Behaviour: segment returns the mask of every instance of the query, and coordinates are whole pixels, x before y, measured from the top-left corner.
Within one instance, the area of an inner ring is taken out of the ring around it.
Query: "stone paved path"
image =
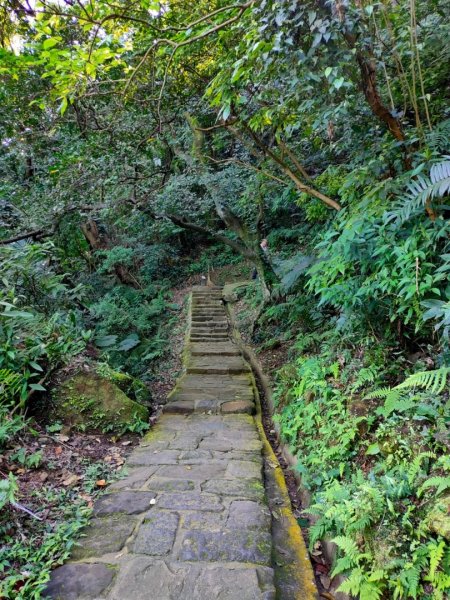
[[[254,382],[249,368],[228,336],[228,324],[219,289],[193,288],[190,316],[191,321],[184,355],[185,371],[171,395],[164,414],[127,461],[129,476],[110,486],[109,492],[96,502],[92,522],[68,563],[54,571],[46,593],[53,599],[166,600],[290,600],[316,598],[312,582],[303,589],[285,587],[287,593],[276,591],[273,564],[272,522],[273,504],[281,504],[274,495],[269,511],[264,483],[263,443],[252,415],[255,409]],[[312,571],[306,574],[312,580]]]

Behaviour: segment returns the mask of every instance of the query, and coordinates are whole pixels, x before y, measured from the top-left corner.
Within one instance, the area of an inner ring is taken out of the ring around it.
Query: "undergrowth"
[[[450,557],[448,511],[450,472],[448,429],[450,418],[450,405],[447,385],[449,369],[443,368],[425,372],[426,362],[410,363],[406,357],[389,343],[383,345],[373,336],[344,335],[333,326],[320,333],[301,334],[292,349],[294,361],[278,370],[276,392],[278,421],[284,438],[296,455],[302,483],[312,493],[312,503],[307,511],[315,521],[309,532],[311,546],[323,538],[332,539],[338,548],[338,556],[331,575],[343,574],[348,576],[339,589],[365,600],[389,598],[443,599],[450,589]],[[392,386],[399,372],[411,373],[400,385]]]

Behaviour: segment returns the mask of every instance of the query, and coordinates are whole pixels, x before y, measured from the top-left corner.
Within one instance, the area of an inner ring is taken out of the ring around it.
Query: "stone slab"
[[[239,562],[270,565],[271,555],[271,537],[269,532],[237,530],[230,531],[210,532],[194,530],[185,534],[182,541],[178,559],[185,561]]]
[[[127,517],[123,515],[115,515],[111,517],[93,519],[89,525],[83,532],[84,536],[79,539],[78,544],[72,552],[71,559],[80,560],[96,556],[99,557],[106,554],[118,552],[124,547],[127,540],[132,534],[139,519]]]
[[[225,474],[227,463],[220,461],[214,461],[207,458],[204,464],[196,465],[191,465],[187,463],[183,465],[174,465],[162,466],[160,470],[157,473],[158,477],[165,477],[169,479],[178,479],[200,481],[205,481]],[[147,484],[151,486],[151,479]]]
[[[121,513],[129,515],[143,513],[151,506],[151,502],[156,496],[154,493],[145,491],[121,491],[105,495],[98,499],[94,505],[93,514],[97,516],[106,515],[117,513]]]
[[[262,464],[259,464],[252,461],[244,460],[233,460],[229,462],[226,472],[226,477],[239,478],[262,479]]]
[[[255,406],[253,401],[245,400],[233,400],[235,401],[224,402],[221,406],[221,410],[222,414],[231,414],[229,413],[238,414],[254,414],[255,410]]]
[[[115,573],[113,569],[104,564],[93,563],[89,564],[78,563],[74,564],[69,563],[55,569],[52,573],[51,578],[44,591],[44,595],[55,600],[94,600],[98,599],[104,590],[111,584]]]
[[[194,489],[195,485],[193,481],[180,479],[171,479],[160,477],[154,477],[146,484],[146,489],[156,492],[159,491],[189,491]]]
[[[264,488],[260,479],[235,479],[231,480],[223,479],[217,479],[215,480],[210,480],[202,484],[201,488],[203,492],[213,493],[222,496],[232,496],[248,500],[254,500],[263,501],[264,497]]]
[[[141,488],[144,484],[155,472],[159,468],[156,465],[151,467],[141,467],[130,469],[128,473],[125,478],[118,481],[114,483],[109,486],[108,491],[112,491],[129,490],[139,488]]]
[[[257,450],[261,451],[262,447],[262,443],[258,440],[247,440],[244,436],[243,438],[231,439],[213,438],[209,438],[201,441],[199,447],[202,449],[226,451],[229,450],[234,450],[253,451]]]
[[[178,460],[179,454],[179,450],[152,450],[150,448],[139,449],[133,452],[128,459],[128,465],[135,465],[148,466],[153,465],[176,464]]]
[[[174,414],[189,414],[194,412],[195,408],[195,402],[192,400],[183,400],[178,399],[168,402],[163,408],[163,412],[169,414],[173,413]]]
[[[178,526],[179,517],[176,513],[158,510],[151,511],[139,528],[135,542],[132,544],[131,551],[134,553],[156,556],[163,556],[169,554],[173,546]]]
[[[184,510],[207,511],[219,512],[223,510],[223,506],[219,497],[219,496],[207,493],[191,492],[185,492],[181,493],[162,493],[157,502],[157,507],[173,510]]]
[[[193,343],[190,348],[190,352],[192,356],[214,355],[229,356],[239,356],[239,351],[236,347],[231,344],[225,343]]]
[[[226,527],[232,529],[247,529],[258,528],[263,531],[270,531],[271,523],[271,516],[268,507],[257,502],[245,500],[236,500],[231,503],[229,510],[228,518],[226,523]]]
[[[125,561],[117,577],[117,582],[108,596],[108,600],[271,600],[275,600],[275,590],[273,584],[273,570],[263,566],[202,564],[196,563],[183,563],[138,555]]]

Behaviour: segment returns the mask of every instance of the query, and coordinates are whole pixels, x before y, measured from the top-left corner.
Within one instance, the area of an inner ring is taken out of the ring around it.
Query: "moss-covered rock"
[[[450,494],[447,494],[437,500],[430,512],[428,513],[427,520],[430,530],[450,541]]]
[[[144,382],[129,375],[115,370],[105,363],[99,363],[96,367],[96,371],[98,375],[115,383],[128,397],[145,406],[150,407],[152,403],[152,397],[150,391]]]
[[[54,416],[70,426],[84,430],[91,429],[97,429],[119,433],[135,426],[137,422],[148,422],[149,412],[145,407],[131,399],[112,381],[101,376],[97,372],[83,371],[72,375],[54,389],[52,396],[54,407]]]

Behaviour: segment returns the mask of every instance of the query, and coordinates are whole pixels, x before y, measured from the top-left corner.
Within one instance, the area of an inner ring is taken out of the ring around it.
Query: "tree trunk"
[[[264,304],[267,304],[271,300],[273,288],[274,286],[279,280],[269,260],[262,250],[260,252],[256,252],[252,261],[254,263],[260,282]]]
[[[109,239],[101,235],[98,229],[98,227],[95,221],[91,219],[81,226],[82,231],[92,250],[105,250],[110,246]],[[128,285],[136,289],[140,289],[141,287],[138,281],[127,267],[119,263],[114,266],[114,273],[120,282],[125,285]]]

